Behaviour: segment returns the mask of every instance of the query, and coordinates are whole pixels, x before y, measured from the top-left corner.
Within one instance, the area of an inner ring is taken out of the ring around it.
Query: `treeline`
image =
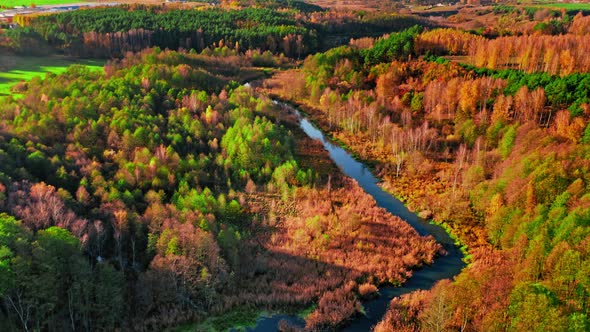
[[[360,299],[372,293],[380,283],[401,283],[412,274],[410,269],[432,261],[441,248],[430,238],[423,238],[401,220],[386,213],[354,183],[341,177],[317,142],[297,136],[295,123],[279,118],[277,104],[229,81],[252,66],[257,54],[238,56],[219,48],[210,55],[152,49],[107,64],[101,73],[74,66],[63,74],[35,80],[18,86],[22,99],[2,98],[0,156],[0,278],[0,330],[121,330],[138,331],[159,330],[235,310],[297,310],[318,304],[306,322],[310,329],[334,328],[361,311]],[[322,174],[313,170],[318,163],[324,165]],[[393,234],[384,241],[382,233]]]
[[[343,47],[309,57],[301,71],[283,74],[266,85],[272,92],[303,103],[316,122],[360,156],[374,163],[384,180],[384,186],[407,200],[413,209],[434,214],[437,221],[444,222],[469,248],[471,264],[454,282],[442,282],[430,292],[417,293],[392,302],[390,311],[377,330],[511,330],[515,331],[552,330],[586,331],[590,325],[589,313],[590,285],[588,278],[590,228],[585,221],[588,213],[587,199],[589,123],[588,74],[576,72],[560,77],[544,73],[531,74],[515,70],[497,71],[462,65],[439,58],[416,59],[418,53],[450,52],[454,47],[465,49],[451,37],[454,33],[443,30],[440,40],[445,40],[445,50],[422,41],[436,39],[431,32],[412,36],[415,47],[410,56],[394,44],[382,52],[378,41],[370,48]],[[361,55],[375,53],[386,55],[373,62]],[[581,54],[584,46],[572,44],[570,51]],[[394,34],[389,39],[403,41],[407,36]],[[288,80],[290,89],[281,88]],[[568,41],[571,36],[560,36]]]
[[[512,68],[529,72],[547,72],[553,75],[567,75],[576,72],[588,72],[590,68],[590,60],[586,53],[585,46],[590,40],[590,36],[586,35],[581,36],[565,35],[558,36],[533,36],[511,37],[501,37],[494,40],[480,40],[475,43],[469,53],[472,62],[475,66],[495,69],[500,68]]]
[[[556,76],[545,73],[535,73],[529,74],[521,71],[513,70],[492,70],[470,66],[463,66],[478,76],[489,76],[495,78],[506,79],[506,85],[504,88],[504,94],[511,96],[515,96],[521,89],[534,90],[541,88],[546,96],[546,106],[548,111],[553,110],[568,109],[572,115],[578,116],[586,113],[584,105],[590,103],[590,86],[587,84],[590,79],[590,74],[586,73],[575,73],[565,76]]]
[[[435,55],[464,55],[469,54],[474,44],[479,40],[485,40],[484,37],[456,29],[448,28],[446,29],[433,29],[420,34],[416,40],[416,51],[421,54],[429,53]]]
[[[293,13],[263,8],[251,8],[240,10],[209,9],[205,10],[184,10],[176,9],[166,10],[162,7],[122,6],[64,12],[52,15],[30,15],[16,16],[15,21],[20,25],[31,29],[42,37],[51,46],[63,49],[72,54],[90,56],[120,57],[128,51],[138,51],[142,49],[155,46],[172,49],[194,49],[198,51],[213,45],[234,47],[238,50],[257,49],[280,53],[294,57],[300,56],[316,49],[317,45],[317,37],[314,32],[295,21]]]
[[[306,19],[309,25],[315,29],[319,37],[319,51],[325,51],[346,44],[353,38],[372,37],[377,37],[388,33],[401,31],[417,25],[428,27],[434,26],[431,22],[414,15],[404,15],[397,13],[383,12],[379,11],[371,12],[363,12],[359,15],[356,11],[330,10],[332,11],[315,12],[308,14]]]
[[[553,75],[564,76],[575,73],[585,73],[590,71],[590,61],[586,55],[585,45],[589,42],[588,34],[584,33],[587,19],[583,16],[577,16],[571,29],[577,33],[553,36],[547,35],[534,35],[500,37],[495,39],[488,39],[456,29],[435,29],[422,34],[416,41],[416,51],[422,54],[426,52],[436,55],[467,55],[470,63],[477,67],[484,67],[492,69],[514,69],[530,73],[543,72]]]
[[[539,6],[533,6],[521,5],[517,6],[497,4],[493,6],[485,8],[471,8],[465,7],[454,16],[448,18],[449,20],[456,23],[462,23],[469,20],[471,21],[465,24],[461,24],[465,29],[469,29],[475,31],[488,37],[525,35],[532,34],[558,35],[567,33],[572,24],[572,17],[578,15],[588,15],[589,12],[585,10],[560,8],[551,8]]]
[[[362,34],[367,34],[380,35],[391,32],[403,30],[416,25],[432,26],[430,22],[413,15],[405,15],[394,13],[385,13],[371,12],[359,14],[351,11],[337,11],[328,11],[314,12],[309,14],[309,21],[323,34],[342,34],[349,33],[349,38]]]
[[[227,46],[240,52],[257,49],[296,58],[322,50],[348,43],[349,39],[367,36],[379,36],[385,33],[403,30],[415,25],[433,26],[430,22],[412,15],[403,15],[387,12],[357,12],[350,10],[329,10],[295,1],[291,2],[271,2],[244,4],[242,9],[215,8],[201,9],[179,9],[173,6],[151,6],[135,5],[77,10],[48,15],[16,15],[15,20],[21,27],[4,33],[9,39],[4,43],[17,52],[30,53],[38,50],[55,48],[62,52],[90,57],[122,57],[127,51],[135,52],[150,47],[176,49],[194,49],[199,52],[208,47]]]
[[[263,0],[240,0],[236,1],[220,1],[223,6],[246,8],[253,7],[261,7],[275,9],[291,10],[295,10],[303,13],[307,13],[320,12],[326,10],[322,7],[304,1],[298,0],[275,0],[271,1]]]

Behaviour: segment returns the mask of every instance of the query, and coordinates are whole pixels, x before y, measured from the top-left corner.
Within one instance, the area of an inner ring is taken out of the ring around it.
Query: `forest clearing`
[[[10,95],[12,87],[19,82],[28,81],[34,77],[45,78],[46,73],[60,74],[67,70],[69,66],[76,64],[85,66],[93,70],[101,70],[104,64],[104,60],[76,59],[55,56],[49,57],[28,57],[9,55],[0,55],[0,95]]]

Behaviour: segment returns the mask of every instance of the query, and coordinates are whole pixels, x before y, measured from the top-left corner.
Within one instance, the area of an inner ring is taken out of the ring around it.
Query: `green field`
[[[554,8],[559,9],[563,8],[567,10],[590,10],[590,3],[558,3],[556,4],[546,4],[540,5],[541,7],[550,8]]]
[[[0,55],[0,96],[11,95],[10,88],[17,82],[29,80],[36,76],[44,78],[47,73],[60,73],[65,71],[70,65],[77,64],[87,65],[96,70],[102,69],[105,62],[104,60],[97,60],[75,59],[55,56],[45,57],[29,57],[6,55]]]
[[[565,9],[569,11],[572,10],[590,10],[590,3],[556,3],[552,1],[537,1],[532,5],[535,7],[539,7],[557,9]]]
[[[30,7],[32,3],[38,6],[43,5],[55,5],[66,4],[79,3],[83,3],[88,2],[83,0],[1,0],[0,5],[5,6],[3,7],[11,8],[15,6],[26,6]]]

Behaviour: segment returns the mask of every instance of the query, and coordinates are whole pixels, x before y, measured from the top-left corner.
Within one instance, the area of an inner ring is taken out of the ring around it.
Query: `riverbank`
[[[373,197],[378,206],[390,213],[401,218],[416,230],[422,236],[428,235],[434,237],[445,249],[446,255],[438,256],[433,262],[414,270],[408,280],[403,282],[403,286],[384,286],[380,283],[379,296],[367,301],[363,301],[363,315],[357,314],[355,319],[349,320],[338,330],[351,331],[369,330],[379,322],[386,313],[391,299],[417,290],[429,289],[439,280],[451,278],[458,274],[464,266],[462,261],[463,255],[454,245],[454,241],[441,227],[428,223],[406,209],[401,202],[385,192],[377,184],[378,180],[374,177],[364,164],[360,163],[339,146],[332,143],[315,127],[305,118],[301,118],[300,126],[309,138],[314,138],[313,142],[306,141],[296,134],[299,142],[306,142],[302,146],[309,146],[321,141],[325,152],[317,151],[307,156],[313,158],[307,160],[316,160],[327,151],[330,157],[340,170],[332,170],[333,175],[341,172],[357,181],[365,193]],[[266,331],[277,326],[280,322],[301,327],[297,316],[279,314],[273,315],[263,314],[258,317],[256,326],[252,328],[247,328],[248,331]],[[289,116],[298,111],[285,104],[285,107]],[[315,313],[313,309],[310,314]]]
[[[392,298],[418,290],[430,289],[440,280],[452,278],[460,273],[464,266],[462,261],[463,255],[454,244],[454,240],[448,235],[442,227],[430,223],[420,218],[405,207],[403,203],[384,191],[378,184],[379,181],[365,165],[357,160],[341,147],[325,137],[323,132],[309,122],[307,118],[302,118],[300,125],[307,135],[320,141],[328,151],[332,159],[346,175],[356,180],[366,193],[372,196],[378,205],[390,213],[402,219],[423,236],[432,236],[445,249],[446,255],[437,257],[433,263],[414,271],[412,277],[400,287],[383,287],[379,289],[381,296],[365,303],[366,313],[363,317],[355,320],[342,330],[347,331],[354,331],[369,330],[379,322],[385,314]]]
[[[438,220],[426,206],[419,206],[424,203],[414,196],[415,192],[410,188],[427,187],[429,183],[426,179],[413,179],[406,177],[401,177],[396,181],[391,180],[383,170],[383,167],[376,160],[366,160],[342,140],[334,137],[330,133],[323,130],[323,134],[351,154],[354,159],[365,164],[380,180],[379,184],[382,189],[405,204],[411,213],[416,213],[419,217],[443,228],[454,242],[455,246],[460,249],[464,256],[464,262],[468,265],[471,261],[472,257],[469,253],[469,248],[468,243],[474,243],[475,240],[464,240],[482,229],[476,229],[462,230],[456,229],[454,224]],[[269,93],[270,97],[276,100],[293,105],[305,115],[307,120],[317,127],[322,128],[313,118],[313,116],[319,116],[323,113],[313,107],[303,103],[285,99],[280,95]],[[409,186],[405,181],[416,181],[421,184],[418,186]],[[438,181],[432,181],[434,186],[441,188],[445,185]]]
[[[344,288],[337,288],[332,291],[325,287],[318,295],[317,306],[307,312],[307,323],[303,323],[301,315],[269,314],[252,314],[257,326],[245,328],[242,320],[237,325],[249,331],[267,331],[282,324],[311,328],[326,327],[320,318],[332,311],[331,317],[346,307],[345,303],[331,302],[337,299],[352,299],[357,309],[342,316],[340,323],[329,323],[335,328],[354,331],[367,330],[381,320],[392,298],[419,289],[429,289],[437,280],[454,277],[463,267],[462,255],[442,228],[421,220],[405,208],[402,203],[380,189],[376,180],[364,165],[356,160],[337,145],[333,145],[322,133],[305,119],[300,122],[300,129],[294,126],[298,111],[283,104],[281,113],[276,113],[273,121],[282,123],[290,129],[294,136],[296,144],[296,158],[303,169],[311,167],[321,171],[319,180],[329,191],[322,190],[318,195],[308,189],[287,200],[296,203],[290,209],[290,214],[272,212],[280,221],[273,237],[287,239],[287,246],[267,243],[262,246],[271,251],[295,249],[319,264],[338,264],[340,271],[330,272],[332,279],[342,272],[352,271],[352,283],[348,282]],[[407,246],[403,244],[417,234],[435,238],[442,246],[446,255],[425,257],[415,261],[416,246],[412,254],[400,252]],[[371,283],[380,286],[379,292],[381,296],[359,303],[360,296]],[[310,227],[317,229],[323,229],[323,236],[313,235],[306,239],[301,235],[307,233]],[[258,207],[251,206],[251,212],[273,204],[268,201]],[[382,271],[378,265],[373,264],[378,261],[383,261],[387,270]],[[296,242],[288,241],[288,235],[294,231]],[[337,219],[324,219],[325,212]],[[403,272],[405,264],[411,264],[411,269]],[[314,207],[300,208],[313,202]],[[353,178],[358,185],[348,180],[346,176]],[[366,249],[370,249],[371,254],[362,254]],[[361,254],[364,259],[356,259],[357,253]],[[377,236],[373,242],[372,235],[374,230]],[[399,287],[384,286],[389,283]],[[223,319],[217,316],[214,321]],[[298,271],[306,268],[299,266]],[[248,323],[252,323],[252,319],[247,319]],[[331,309],[325,306],[330,303]],[[362,234],[361,238],[353,239]],[[210,325],[206,320],[203,324]]]
[[[451,164],[439,161],[433,161],[422,157],[412,162],[412,166],[398,173],[390,151],[386,151],[384,147],[377,144],[363,132],[359,132],[354,135],[349,135],[344,131],[331,127],[327,113],[320,110],[316,105],[306,98],[300,98],[300,90],[304,88],[305,82],[299,79],[299,70],[290,70],[277,73],[273,78],[266,80],[260,89],[270,96],[297,106],[333,140],[349,151],[358,160],[367,164],[380,180],[381,187],[405,203],[410,210],[424,216],[437,224],[442,225],[464,250],[467,255],[469,248],[489,247],[485,230],[478,225],[470,211],[469,207],[462,209],[454,209],[455,214],[444,213],[449,201],[440,199],[445,193],[450,184],[445,180],[450,169]],[[416,165],[422,168],[416,170]]]
[[[295,156],[300,170],[311,170],[315,179],[314,188],[302,187],[277,195],[266,195],[259,192],[250,194],[246,210],[266,222],[265,233],[252,230],[243,259],[251,261],[248,265],[257,266],[253,275],[242,283],[241,298],[252,298],[246,302],[249,307],[265,309],[269,312],[299,310],[317,304],[309,313],[305,322],[297,315],[264,314],[258,321],[254,331],[265,331],[281,322],[313,329],[337,328],[346,326],[351,319],[355,322],[371,316],[373,326],[383,314],[374,315],[375,310],[366,310],[361,301],[367,291],[386,284],[401,285],[424,267],[436,263],[435,255],[443,252],[441,246],[423,232],[418,232],[399,218],[392,215],[358,184],[344,175],[330,158],[321,141],[316,140],[297,127],[296,111],[277,105],[271,108],[260,108],[260,116],[265,116],[289,129],[293,135]],[[264,290],[265,279],[270,278],[272,296],[267,299]],[[381,297],[379,309],[385,312],[389,299]],[[224,318],[214,318],[217,323]],[[276,112],[280,106],[283,112]],[[354,168],[359,163],[351,163]],[[238,325],[245,326],[241,320]],[[259,316],[253,312],[252,317]]]

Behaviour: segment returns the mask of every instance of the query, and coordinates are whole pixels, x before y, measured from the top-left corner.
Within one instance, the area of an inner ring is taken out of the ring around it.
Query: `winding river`
[[[346,175],[355,179],[362,188],[375,199],[377,205],[385,209],[390,213],[403,219],[409,224],[421,235],[432,235],[445,249],[449,255],[437,257],[432,265],[424,267],[414,272],[412,277],[401,287],[383,287],[379,289],[380,296],[375,299],[363,302],[366,314],[358,317],[348,323],[341,331],[370,331],[372,327],[380,321],[386,312],[390,301],[394,297],[399,296],[417,290],[430,289],[437,281],[457,275],[465,265],[462,260],[463,256],[462,252],[455,246],[453,241],[443,228],[420,218],[414,213],[408,210],[403,203],[385,191],[378,185],[379,181],[364,164],[356,160],[345,150],[331,141],[305,117],[296,109],[290,105],[280,103],[284,108],[298,115],[300,122],[300,127],[309,137],[319,140],[327,150],[331,158]],[[267,317],[258,318],[257,325],[253,328],[249,328],[248,331],[276,331],[279,321],[284,319],[297,326],[304,326],[304,322],[300,317],[278,314]]]

